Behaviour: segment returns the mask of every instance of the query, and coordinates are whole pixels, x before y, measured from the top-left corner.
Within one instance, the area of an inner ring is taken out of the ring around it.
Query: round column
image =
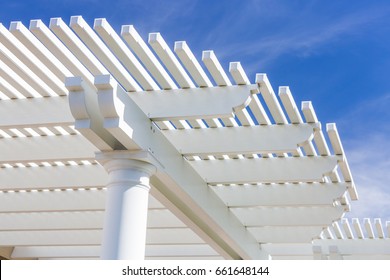
[[[123,260],[143,260],[145,257],[145,248],[147,223],[148,201],[150,187],[149,182],[150,177],[156,170],[154,165],[138,160],[119,158],[114,157],[101,160],[100,161],[109,174],[109,181],[107,187],[107,192],[105,216],[101,257],[102,259]]]

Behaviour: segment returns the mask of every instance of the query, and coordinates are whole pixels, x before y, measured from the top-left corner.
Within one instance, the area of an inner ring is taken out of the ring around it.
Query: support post
[[[109,177],[107,188],[107,195],[105,216],[101,254],[101,259],[120,260],[143,260],[145,256],[146,230],[147,224],[148,199],[150,187],[149,183],[150,177],[156,170],[155,166],[147,162],[132,158],[130,154],[126,151],[105,152],[97,155],[97,159],[104,167],[108,173]]]

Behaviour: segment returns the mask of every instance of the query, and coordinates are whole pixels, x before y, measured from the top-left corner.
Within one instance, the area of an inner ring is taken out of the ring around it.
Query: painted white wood
[[[211,82],[202,68],[198,61],[185,41],[179,41],[174,44],[174,51],[197,85],[199,87],[211,87],[213,86]]]
[[[63,43],[77,58],[93,75],[100,75],[109,73],[107,70],[97,58],[92,53],[87,47],[67,25],[63,21],[61,18],[51,18],[49,27]]]
[[[340,199],[346,191],[347,185],[346,183],[311,183],[309,184],[302,183],[298,184],[282,184],[260,185],[228,186],[209,186],[224,202],[227,206],[232,207],[265,206],[318,206],[333,205],[334,201]]]
[[[321,226],[292,227],[285,226],[283,227],[248,227],[248,231],[256,237],[257,241],[261,244],[274,243],[278,244],[289,243],[310,243],[314,238],[318,237],[322,229]]]
[[[249,78],[247,76],[240,62],[231,62],[229,65],[229,71],[232,76],[234,80],[237,85],[243,85],[250,84]]]
[[[72,74],[63,64],[60,60],[49,51],[44,44],[37,39],[20,21],[11,22],[9,30],[17,39],[25,45],[27,49],[31,51],[34,55],[56,75],[62,83],[65,79],[65,78],[71,76]]]
[[[266,226],[322,226],[324,227],[328,225],[333,221],[341,218],[344,212],[343,206],[327,206],[321,207],[312,207],[264,207],[242,208],[231,207],[230,211],[235,214],[244,225],[253,227]]]
[[[189,161],[191,165],[207,183],[214,184],[220,183],[224,184],[235,183],[274,183],[297,182],[321,182],[324,176],[332,171],[336,166],[339,159],[337,156],[332,156],[328,157],[281,158],[269,158],[241,159]]]
[[[15,55],[0,42],[0,58],[5,65],[6,65],[26,82],[37,92],[40,97],[45,96],[43,97],[52,96],[57,96],[57,94],[39,77]]]
[[[231,117],[234,107],[238,109],[244,107],[250,99],[251,91],[256,87],[253,85],[246,85],[244,86],[218,87],[171,90],[155,91],[146,94],[142,92],[138,93],[131,93],[130,97],[151,120],[173,120],[194,119]]]
[[[5,190],[36,189],[59,188],[97,187],[100,187],[107,182],[107,175],[103,168],[100,165],[95,164],[91,165],[67,166],[34,167],[18,168],[3,168],[0,173],[0,189]]]
[[[8,246],[12,244],[15,246],[51,246],[76,245],[80,246],[91,245],[100,245],[102,240],[103,234],[102,229],[89,229],[83,230],[79,229],[77,230],[65,230],[15,231],[0,231],[0,240],[3,246]],[[171,245],[172,243],[187,244],[200,244],[205,243],[188,228],[168,228],[166,229],[149,229],[147,233],[146,243],[140,244],[144,247],[146,245]],[[102,248],[102,256],[104,253],[104,248]]]
[[[270,83],[266,74],[256,74],[256,82],[260,87],[260,92],[262,95],[277,125],[278,124],[286,124],[288,123],[283,111]]]
[[[76,34],[80,37],[83,42],[106,68],[118,81],[127,91],[142,91],[141,87],[138,84],[134,79],[127,71],[121,63],[104,43],[93,30],[85,21],[81,16],[71,16],[70,26]]]
[[[100,246],[95,246],[30,246],[16,247],[12,254],[12,258],[84,258],[99,257],[100,253]],[[202,259],[209,257],[218,257],[218,254],[209,246],[205,244],[197,245],[184,244],[182,245],[146,245],[146,257],[149,259],[169,259],[170,257],[174,260],[184,257],[188,257],[192,260],[198,256]]]
[[[177,89],[175,82],[174,82],[158,60],[132,25],[123,25],[121,31],[121,36],[136,54],[141,61],[149,71],[156,80],[162,89],[166,89],[168,90],[173,89]]]
[[[81,160],[90,158],[94,158],[94,153],[98,150],[92,144],[81,135],[63,135],[59,136],[37,137],[0,138],[0,146],[1,154],[0,163],[27,162],[33,162],[54,161]]]
[[[49,98],[31,98],[27,99],[5,100],[1,101],[0,120],[0,128],[12,128],[35,127],[39,127],[74,125],[74,119],[70,111],[67,97],[51,97]]]
[[[107,21],[107,20],[103,18],[99,18],[94,20],[94,30],[97,32],[104,42],[110,49],[120,61],[123,65],[145,90],[158,90],[160,89],[156,83],[134,55]]]
[[[93,85],[93,76],[89,71],[76,57],[59,39],[41,20],[32,20],[30,23],[29,29],[47,48],[52,54],[56,57],[76,76],[82,76],[86,82]]]
[[[203,62],[206,66],[209,71],[215,82],[218,86],[231,86],[232,84],[229,79],[222,67],[216,56],[214,52],[214,51],[209,50],[211,51],[203,51],[202,56],[202,60]]]
[[[31,70],[34,74],[33,78],[38,77],[42,80],[44,85],[48,87],[50,90],[49,94],[54,96],[59,95],[67,95],[67,91],[62,81],[57,77],[53,73],[48,67],[44,64],[26,47],[9,31],[0,23],[0,36],[2,44],[12,52],[14,56],[18,58],[22,62],[24,66]]]
[[[301,125],[292,125],[252,126],[228,128],[227,127],[204,129],[172,130],[167,130],[163,131],[164,136],[176,147],[181,154],[186,155],[221,155],[253,153],[266,153],[289,152],[293,152],[303,143],[310,140],[313,136],[314,132],[318,127],[302,123]]]
[[[279,92],[278,94],[281,100],[283,105],[292,124],[296,124],[303,123],[303,121],[297,106],[290,90],[288,86],[282,86],[284,87],[279,87]]]
[[[208,235],[211,243],[220,248],[228,255],[232,258],[268,258],[265,252],[258,249],[251,240],[253,239],[236,219],[226,212],[226,207],[215,195],[211,195],[204,181],[192,168],[155,126],[151,123],[149,119],[134,102],[130,98],[134,93],[126,95],[120,87],[114,86],[111,95],[113,103],[107,103],[107,108],[103,109],[109,114],[113,110],[114,115],[119,116],[119,120],[118,124],[125,123],[138,133],[129,134],[123,143],[124,146],[131,145],[139,145],[141,149],[150,153],[154,158],[158,159],[159,170],[156,175],[152,177],[152,183],[160,193],[170,198],[174,205],[192,221],[200,231]],[[107,93],[110,86],[110,79],[107,79]],[[215,232],[215,228],[222,228],[227,230]],[[123,109],[120,104],[127,104]],[[213,211],[206,211],[211,207]],[[105,87],[102,83],[100,87]],[[122,129],[118,125],[117,129]]]
[[[170,73],[182,89],[183,88],[194,88],[195,86],[183,67],[177,59],[172,51],[167,44],[163,38],[160,33],[150,33],[149,36],[148,42],[152,47],[160,59],[164,64]]]

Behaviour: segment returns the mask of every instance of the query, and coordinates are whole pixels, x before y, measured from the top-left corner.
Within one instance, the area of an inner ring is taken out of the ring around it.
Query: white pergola
[[[250,82],[239,62],[232,62],[229,67],[230,79],[212,51],[203,51],[201,65],[185,41],[175,42],[173,52],[159,33],[149,33],[148,46],[132,25],[122,26],[121,35],[117,34],[105,19],[96,19],[92,28],[79,16],[73,16],[68,27],[61,18],[52,18],[48,27],[40,20],[32,20],[28,29],[20,22],[12,22],[8,29],[0,25],[0,257],[13,259],[250,259],[390,259],[390,223],[379,220],[342,219],[353,201],[358,197],[345,154],[335,124],[320,125],[311,102],[303,102],[299,110],[288,87],[280,87],[276,96],[266,74],[257,74],[254,83]]]

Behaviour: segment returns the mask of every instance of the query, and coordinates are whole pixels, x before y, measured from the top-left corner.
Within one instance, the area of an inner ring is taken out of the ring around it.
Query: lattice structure
[[[288,87],[280,87],[277,97],[266,74],[257,74],[253,85],[238,61],[229,64],[230,79],[213,51],[203,51],[201,65],[185,41],[176,42],[172,51],[159,33],[149,34],[148,46],[132,25],[123,26],[119,36],[105,19],[96,19],[92,28],[79,16],[71,18],[69,27],[59,18],[52,18],[48,27],[40,20],[31,20],[29,29],[20,22],[12,22],[8,30],[0,24],[0,255],[11,258],[100,258],[107,185],[111,180],[105,169],[102,154],[124,154],[132,160],[146,162],[156,167],[157,172],[150,176],[151,194],[149,199],[145,258],[158,259],[181,258],[200,259],[321,258],[390,258],[388,229],[389,223],[384,228],[379,220],[375,220],[376,238],[370,221],[364,220],[365,234],[357,220],[338,222],[350,208],[350,201],[358,198],[346,157],[335,124],[320,125],[311,102],[303,102],[300,111]]]

